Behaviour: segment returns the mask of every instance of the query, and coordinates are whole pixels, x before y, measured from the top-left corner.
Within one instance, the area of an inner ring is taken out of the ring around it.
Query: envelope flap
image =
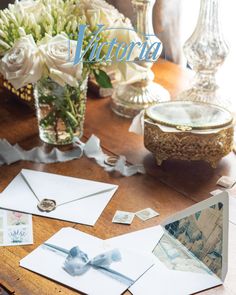
[[[59,204],[66,202],[103,190],[111,188],[117,188],[117,186],[105,183],[92,181],[76,178],[37,171],[22,169],[21,173],[22,173],[27,180],[34,191],[40,200],[45,199],[43,198],[53,199]]]
[[[162,225],[169,234],[176,239],[192,253],[196,257],[201,261],[214,273],[224,281],[227,272],[228,250],[228,196],[227,191],[197,204],[167,219]]]

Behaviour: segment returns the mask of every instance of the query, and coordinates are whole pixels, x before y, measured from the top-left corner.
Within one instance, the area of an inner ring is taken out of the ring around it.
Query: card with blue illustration
[[[33,243],[32,224],[32,216],[28,214],[25,214],[18,212],[6,210],[0,210],[0,246],[7,246],[22,245],[31,244]]]

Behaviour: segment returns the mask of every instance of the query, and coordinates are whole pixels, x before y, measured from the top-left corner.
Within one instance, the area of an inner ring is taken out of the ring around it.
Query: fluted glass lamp
[[[227,98],[223,96],[218,85],[217,85],[215,76],[218,69],[223,63],[228,53],[228,47],[223,37],[219,19],[219,0],[201,0],[200,11],[196,27],[192,35],[186,42],[184,46],[184,52],[189,64],[196,73],[194,79],[190,88],[179,94],[177,98],[181,100],[188,100],[205,102],[220,105],[225,107],[229,105]]]
[[[153,105],[159,102],[165,101],[171,99],[168,91],[160,85],[153,81],[154,75],[151,69],[154,63],[142,61],[138,61],[139,65],[147,68],[147,73],[146,78],[131,84],[123,85],[117,85],[114,90],[112,98],[112,102],[111,106],[113,111],[119,115],[124,117],[131,118],[137,114],[143,109],[151,105]],[[137,32],[139,36],[142,41],[146,41],[145,35],[154,36],[152,16],[153,7],[155,3],[155,0],[132,0],[132,4],[137,15]],[[150,46],[152,42],[151,36],[148,41]],[[156,36],[155,39],[156,42]]]

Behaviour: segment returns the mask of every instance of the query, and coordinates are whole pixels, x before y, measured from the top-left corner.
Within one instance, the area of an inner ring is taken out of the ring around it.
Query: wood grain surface
[[[19,172],[22,168],[26,168],[93,180],[118,184],[119,188],[94,227],[85,226],[57,220],[33,216],[34,244],[28,246],[0,247],[0,283],[10,294],[29,295],[50,295],[63,294],[68,295],[77,294],[73,290],[19,267],[19,261],[34,249],[63,227],[70,226],[104,239],[132,231],[157,225],[168,216],[209,197],[209,192],[215,189],[217,179],[224,174],[236,177],[236,156],[232,153],[220,162],[217,169],[213,169],[203,162],[192,163],[177,161],[165,161],[161,167],[156,166],[154,159],[144,147],[142,137],[128,132],[130,120],[119,117],[110,110],[110,98],[100,99],[88,97],[84,135],[82,140],[86,141],[92,133],[96,135],[101,139],[101,144],[106,153],[118,155],[122,154],[126,156],[129,163],[144,163],[147,173],[146,175],[137,175],[130,177],[122,177],[116,174],[108,174],[91,160],[84,157],[80,159],[64,163],[46,164],[40,164],[23,161],[0,167],[0,190],[1,192]],[[0,97],[0,138],[5,138],[13,144],[17,142],[25,149],[29,149],[41,144],[47,150],[51,149],[38,139],[37,123],[33,112],[26,106],[14,101],[1,92]],[[156,81],[168,89],[173,97],[188,85],[191,73],[172,63],[161,60],[154,67]],[[236,294],[236,225],[230,224],[229,259],[229,271],[224,285],[201,293],[208,295],[230,295]],[[135,218],[131,226],[113,224],[111,220],[116,210],[122,210],[135,212],[147,207],[151,207],[159,212],[160,216],[145,222]]]

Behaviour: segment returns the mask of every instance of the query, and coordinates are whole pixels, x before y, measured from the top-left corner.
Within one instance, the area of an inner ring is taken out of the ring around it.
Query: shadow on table
[[[224,171],[228,171],[228,163],[223,160],[219,163],[216,169],[212,168],[209,164],[203,161],[193,161],[167,160],[163,162],[161,166],[158,166],[153,155],[149,153],[144,159],[144,165],[147,173],[155,177],[170,187],[173,188],[183,194],[192,198],[196,197],[199,201],[209,196],[209,192],[215,189],[216,183],[219,178],[224,175]]]

